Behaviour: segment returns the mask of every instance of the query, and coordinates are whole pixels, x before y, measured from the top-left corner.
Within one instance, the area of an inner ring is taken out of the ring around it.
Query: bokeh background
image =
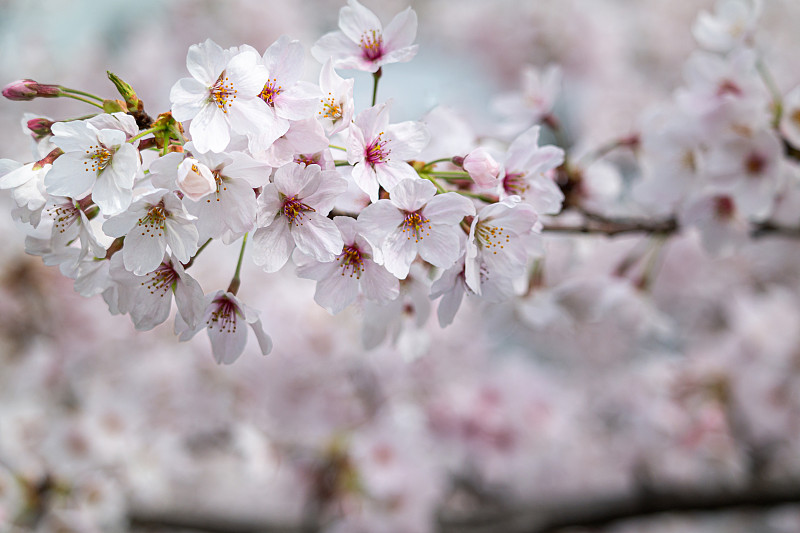
[[[172,334],[170,321],[150,332],[136,333],[127,317],[111,316],[101,298],[84,299],[73,293],[71,281],[24,253],[24,234],[10,219],[11,200],[3,194],[0,230],[0,531],[290,531],[318,527],[331,532],[428,532],[489,512],[502,517],[524,509],[596,502],[608,495],[636,495],[665,485],[729,491],[800,481],[800,242],[765,238],[724,259],[709,258],[693,235],[676,236],[660,249],[657,274],[645,289],[634,282],[647,260],[620,275],[619,266],[651,245],[645,237],[554,237],[547,240],[542,286],[512,303],[490,307],[466,306],[449,329],[440,329],[433,314],[419,325],[409,316],[396,339],[368,352],[361,348],[361,327],[371,319],[355,307],[333,318],[313,302],[314,283],[294,277],[292,266],[270,276],[247,264],[240,296],[258,310],[277,347],[265,358],[251,346],[234,366],[216,366],[204,335],[180,345]],[[437,105],[448,106],[481,135],[492,135],[496,120],[488,105],[493,95],[516,88],[523,65],[560,64],[565,84],[556,109],[572,150],[583,151],[636,131],[647,108],[669,98],[682,79],[682,65],[695,46],[690,28],[698,12],[714,4],[704,0],[550,0],[534,1],[429,0],[410,2],[419,15],[419,55],[410,63],[385,67],[378,98],[393,99],[393,120],[418,120]],[[169,88],[185,74],[187,47],[210,37],[224,47],[247,43],[262,51],[284,33],[308,47],[336,25],[340,0],[234,1],[0,0],[0,83],[27,78],[113,96],[105,71],[110,69],[135,87],[151,116],[169,109]],[[607,531],[800,532],[800,506],[775,506],[765,510],[671,515],[611,524]],[[800,83],[800,4],[794,0],[766,0],[759,48],[783,92]],[[24,111],[62,119],[87,113],[79,101],[42,100],[20,103],[0,101],[0,158],[30,161],[31,145],[19,126]],[[239,249],[213,245],[192,268],[206,292],[227,286]],[[386,23],[408,3],[391,0],[365,3]],[[350,73],[356,78],[356,107],[365,108],[372,86],[367,74]],[[623,154],[607,161],[631,173],[632,159]],[[316,81],[320,66],[307,54],[307,80]]]

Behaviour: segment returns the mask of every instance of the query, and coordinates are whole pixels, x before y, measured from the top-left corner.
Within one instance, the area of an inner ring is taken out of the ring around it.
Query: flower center
[[[157,295],[163,298],[172,288],[179,278],[171,264],[167,263],[162,263],[157,269],[147,275],[145,280],[139,284],[149,291],[151,295]]]
[[[224,296],[220,296],[212,302],[217,306],[206,322],[208,329],[218,328],[221,333],[235,333],[237,326],[237,309],[235,304],[229,299]]]
[[[714,199],[714,208],[715,214],[718,219],[724,220],[732,218],[735,212],[735,206],[732,199],[727,196],[719,196]]]
[[[373,166],[384,162],[388,160],[388,156],[392,151],[385,146],[390,142],[387,140],[383,140],[382,136],[385,132],[380,132],[370,145],[368,145],[365,151],[365,158],[367,163]]]
[[[84,161],[85,171],[100,174],[111,162],[113,154],[112,150],[102,145],[98,144],[87,149],[86,152],[88,159]]]
[[[376,30],[370,30],[361,35],[360,44],[363,58],[369,61],[374,61],[382,57],[383,53],[382,47],[383,41],[380,31]]]
[[[322,104],[323,109],[317,113],[324,118],[330,118],[334,124],[335,123],[342,119],[343,114],[342,111],[342,107],[331,94],[333,93],[328,93],[328,97],[320,100]]]
[[[322,166],[321,163],[321,154],[315,154],[311,155],[305,154],[299,154],[294,158],[294,162],[306,166],[314,164]]]
[[[165,229],[165,221],[169,213],[168,213],[162,204],[151,207],[145,216],[139,219],[137,224],[142,231],[141,235],[149,234],[150,238],[155,237],[157,231],[159,237],[163,236]]]
[[[294,197],[285,198],[282,210],[283,214],[288,220],[290,225],[303,225],[303,221],[306,212],[314,212],[315,210],[311,207],[304,204]]]
[[[220,200],[220,192],[228,190],[221,175],[219,170],[215,170],[211,172],[214,177],[216,185],[216,192],[215,190],[216,197],[216,201],[219,202]],[[209,197],[206,200],[208,204],[212,201]]]
[[[518,195],[522,196],[529,188],[529,184],[525,179],[526,173],[519,172],[515,173],[507,173],[503,180],[503,186],[506,193],[512,195]]]
[[[731,80],[724,80],[718,85],[717,92],[717,96],[721,97],[727,94],[730,94],[734,96],[740,97],[743,93],[740,87],[736,83]]]
[[[343,252],[339,255],[338,260],[342,270],[341,276],[344,276],[349,271],[349,275],[351,278],[355,275],[358,280],[364,271],[364,259],[360,250],[354,245],[349,246],[345,246]]]
[[[752,177],[757,177],[762,174],[767,166],[767,159],[757,152],[754,152],[749,155],[745,161],[745,167],[748,174]]]
[[[497,249],[503,249],[505,244],[510,243],[510,234],[505,231],[503,227],[499,227],[491,225],[486,220],[477,224],[475,235],[478,246],[487,251],[492,251],[493,254],[497,254]]]
[[[64,233],[79,217],[79,207],[73,203],[69,202],[58,205],[54,205],[47,210],[54,222],[54,228],[60,233]]]
[[[424,236],[429,235],[428,230],[433,229],[428,219],[419,211],[410,213],[406,212],[402,227],[403,225],[403,233],[408,233],[407,239],[415,238],[415,242],[422,240]],[[427,224],[427,230],[425,227]]]
[[[268,80],[261,92],[260,91],[259,97],[270,106],[274,108],[274,97],[283,92],[282,86],[277,85],[277,78],[272,79]]]
[[[237,95],[236,96],[237,91],[229,80],[229,78],[225,76],[224,70],[210,90],[210,99],[225,113],[227,113]]]

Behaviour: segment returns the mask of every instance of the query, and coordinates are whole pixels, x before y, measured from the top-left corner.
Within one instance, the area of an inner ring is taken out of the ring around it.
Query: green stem
[[[335,149],[343,151],[347,151],[347,149],[346,148],[335,145],[329,144],[329,147]]]
[[[187,263],[183,264],[182,265],[185,270],[192,266],[194,262],[196,257],[211,243],[213,239],[209,238],[204,244],[200,246],[194,255],[190,259]]]
[[[227,291],[235,295],[237,294],[240,284],[240,275],[247,239],[247,232],[243,237],[242,244],[236,268],[235,273],[231,281]]]
[[[102,105],[92,101],[70,93],[63,93],[59,96],[70,98],[84,102],[88,104],[93,105],[101,109],[103,109]]]
[[[421,177],[430,181],[436,188],[439,194],[440,193],[446,193],[447,191],[441,185],[434,177],[427,173],[419,173],[420,177]]]
[[[447,162],[452,162],[452,158],[440,158],[426,163],[425,168],[430,167],[438,163]]]
[[[78,90],[68,88],[61,86],[59,86],[62,92],[70,93],[87,97],[97,100],[102,103],[104,99],[94,94]]]
[[[473,193],[469,191],[463,191],[459,190],[454,192],[458,192],[457,193],[468,197],[477,199],[487,203],[497,203],[498,199],[493,197],[477,193]]]
[[[469,173],[465,172],[457,172],[459,171],[446,172],[426,171],[426,175],[427,174],[437,177],[446,178],[451,178],[470,179]]]
[[[162,128],[157,126],[152,128],[147,129],[140,132],[136,135],[130,138],[127,142],[133,142],[149,134],[154,133],[160,130]]]
[[[348,161],[344,160],[335,160],[334,163],[335,167],[346,166],[350,166],[350,164]]]
[[[373,75],[374,83],[372,99],[372,106],[376,106],[378,83],[382,75],[382,68],[379,68]]]

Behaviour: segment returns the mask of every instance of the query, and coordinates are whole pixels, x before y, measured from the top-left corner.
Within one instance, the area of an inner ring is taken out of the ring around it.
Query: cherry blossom
[[[131,115],[116,113],[112,115],[99,115],[89,120],[56,123],[52,125],[53,135],[52,142],[66,153],[54,160],[53,167],[46,175],[44,184],[49,194],[81,199],[91,192],[93,200],[104,214],[113,215],[121,212],[131,204],[134,181],[140,170],[140,160],[135,145],[126,141],[139,131]]]
[[[465,216],[475,215],[475,208],[470,200],[456,193],[437,194],[435,186],[428,181],[417,178],[400,182],[393,190],[389,200],[381,200],[365,208],[358,217],[359,224],[367,240],[376,248],[381,250],[380,261],[390,272],[402,280],[407,276],[411,264],[418,255],[424,260],[438,267],[447,268],[455,262],[461,253],[459,224]]]
[[[326,215],[330,212],[337,197],[345,191],[347,184],[335,171],[324,171],[317,165],[306,166],[290,163],[276,170],[273,182],[265,185],[258,199],[258,217],[257,228],[252,238],[254,261],[268,272],[276,272],[286,263],[295,247],[303,253],[307,254],[322,262],[331,262],[342,252],[344,243],[337,227]]]
[[[392,300],[399,294],[397,278],[375,262],[372,248],[366,239],[359,234],[356,221],[352,218],[339,216],[332,219],[341,233],[344,244],[343,250],[334,261],[324,262],[308,262],[298,267],[298,277],[317,280],[317,285],[314,298],[317,303],[331,313],[335,315],[354,302],[361,292],[369,300],[381,302]]]
[[[412,44],[416,37],[417,25],[417,14],[409,7],[394,17],[385,30],[376,15],[355,0],[348,0],[348,5],[341,8],[339,16],[339,31],[329,33],[320,38],[311,50],[313,56],[319,61],[323,63],[330,58],[335,68],[354,69],[370,72],[375,72],[385,64],[410,61],[417,54],[418,46]]]
[[[755,31],[755,27],[763,7],[761,0],[720,0],[716,3],[714,15],[704,10],[699,14],[692,31],[699,44],[706,49],[715,52],[728,52],[738,46],[751,46]]]
[[[354,166],[352,175],[357,185],[368,194],[373,202],[378,200],[379,185],[390,192],[402,180],[418,178],[417,172],[405,161],[416,156],[428,142],[429,134],[423,124],[410,121],[389,125],[389,104],[381,104],[362,111],[350,127],[347,148],[347,158],[349,163]]]
[[[549,172],[562,164],[564,160],[564,152],[561,148],[549,145],[539,147],[538,142],[540,131],[540,126],[534,126],[521,134],[511,143],[505,158],[501,192],[505,196],[518,196],[531,204],[538,213],[547,214],[555,214],[560,211],[564,197],[562,192]]]
[[[272,132],[265,128],[272,123],[272,116],[267,106],[260,96],[269,74],[259,62],[259,55],[251,48],[240,52],[236,49],[225,50],[209,39],[203,43],[191,46],[187,55],[187,68],[193,77],[180,79],[172,88],[170,98],[174,118],[179,121],[192,120],[189,129],[196,150],[202,154],[209,151],[222,152],[229,145],[232,131],[248,136],[254,147],[264,149],[271,142]]]
[[[323,125],[326,134],[331,136],[343,130],[351,123],[354,112],[353,88],[355,83],[352,78],[344,79],[335,72],[332,61],[328,59],[323,66],[320,73],[319,84],[322,93],[322,97],[319,102],[319,109],[317,117]]]

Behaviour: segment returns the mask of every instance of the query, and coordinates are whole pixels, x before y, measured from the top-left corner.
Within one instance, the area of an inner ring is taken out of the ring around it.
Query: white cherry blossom
[[[556,214],[561,211],[564,196],[561,190],[550,173],[564,162],[564,151],[560,148],[552,145],[538,146],[540,128],[537,124],[518,136],[510,145],[504,163],[504,169],[501,182],[501,194],[505,197],[514,195],[518,196],[533,206],[537,213],[546,214]]]
[[[339,16],[339,31],[329,33],[321,37],[311,49],[312,54],[321,64],[330,58],[335,68],[360,70],[374,73],[385,64],[410,61],[417,54],[418,46],[412,44],[416,37],[417,25],[417,14],[409,7],[394,17],[385,30],[375,14],[355,0],[348,0],[348,5],[341,8]]]
[[[452,192],[437,195],[435,186],[429,181],[418,178],[403,181],[393,189],[389,200],[381,200],[365,208],[358,217],[359,225],[368,241],[377,249],[381,250],[381,261],[389,272],[403,280],[408,274],[410,265],[418,255],[424,260],[440,268],[449,268],[462,253],[459,224],[465,216],[475,215],[475,208],[472,201],[459,194]]]
[[[327,216],[337,199],[346,189],[348,183],[334,171],[324,171],[317,165],[301,165],[290,163],[276,170],[273,183],[265,185],[258,199],[258,228],[252,236],[254,262],[269,272],[275,272],[285,264],[296,246],[302,253],[309,255],[322,262],[332,262],[342,251],[344,243],[337,227]]]

